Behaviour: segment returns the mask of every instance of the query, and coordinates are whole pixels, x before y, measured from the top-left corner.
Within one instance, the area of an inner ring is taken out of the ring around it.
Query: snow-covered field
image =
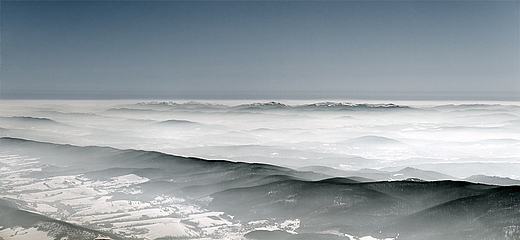
[[[135,200],[114,200],[112,194],[119,192],[127,192],[136,191],[134,186],[148,179],[131,174],[114,177],[107,181],[93,181],[83,175],[59,176],[38,179],[26,177],[27,173],[40,171],[38,159],[3,153],[0,156],[0,163],[3,167],[0,171],[0,190],[2,198],[12,200],[25,202],[24,210],[42,214],[56,219],[102,231],[115,233],[122,236],[146,239],[154,239],[162,237],[188,237],[192,239],[241,239],[246,232],[256,230],[285,230],[293,233],[299,226],[299,220],[286,221],[279,223],[267,220],[258,222],[242,223],[234,220],[223,212],[214,212],[206,210],[195,202],[189,202],[179,197],[163,195],[158,195],[151,201],[146,202]],[[26,229],[19,227],[0,230],[0,237],[7,239],[52,239],[43,232],[33,228]]]
[[[47,237],[47,233],[42,231],[38,231],[37,228],[31,228],[27,229],[20,227],[16,228],[7,228],[0,231],[0,236],[6,239],[17,240],[52,240],[55,238],[48,236]]]
[[[152,239],[167,236],[176,236],[199,237],[216,234],[219,227],[233,226],[234,223],[224,220],[215,220],[221,213],[209,212],[198,206],[188,203],[182,199],[169,196],[157,196],[154,201],[146,202],[131,200],[112,200],[111,193],[122,191],[131,191],[134,185],[148,181],[147,179],[131,174],[112,178],[108,181],[93,181],[81,175],[71,176],[60,176],[40,179],[28,178],[24,177],[24,173],[40,170],[32,167],[39,165],[37,159],[3,154],[0,157],[0,163],[4,166],[0,172],[0,178],[2,182],[0,189],[3,198],[21,200],[27,203],[26,210],[44,214],[52,218],[84,226],[92,226],[96,229],[107,231],[112,230],[120,235]],[[18,236],[22,239],[30,239],[21,236],[33,236],[36,240],[41,232],[30,229],[23,230],[11,229],[0,233],[0,236]],[[185,220],[191,224],[181,223]],[[194,228],[201,228],[195,231]]]

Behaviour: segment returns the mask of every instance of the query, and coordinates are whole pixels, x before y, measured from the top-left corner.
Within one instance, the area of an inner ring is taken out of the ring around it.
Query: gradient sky
[[[331,97],[437,99],[462,98],[520,100],[520,10],[519,1],[219,1],[1,1],[1,98],[256,98],[296,98]]]

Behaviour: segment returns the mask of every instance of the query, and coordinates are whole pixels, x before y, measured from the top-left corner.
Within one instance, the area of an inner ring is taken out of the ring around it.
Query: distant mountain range
[[[316,166],[296,170],[272,165],[181,157],[158,152],[137,150],[122,150],[106,147],[81,147],[40,142],[14,138],[0,138],[1,167],[0,204],[0,238],[12,239],[18,228],[44,233],[51,239],[93,239],[100,236],[115,239],[143,238],[148,239],[214,239],[226,237],[234,239],[346,239],[368,237],[379,239],[454,239],[520,239],[520,187],[516,180],[475,175],[462,181],[438,172],[407,168],[392,172],[367,169],[351,172]],[[475,182],[493,182],[498,185],[488,185]]]
[[[424,180],[428,181],[445,180],[460,180],[452,176],[437,172],[433,171],[428,171],[417,169],[418,168],[407,167],[397,171],[386,171],[371,169],[363,169],[356,171],[348,171],[322,166],[310,166],[301,168],[297,170],[307,171],[311,171],[326,174],[332,176],[343,177],[347,177],[351,178],[356,177],[364,178],[363,182],[376,181],[383,181],[400,180],[404,180],[412,178]]]

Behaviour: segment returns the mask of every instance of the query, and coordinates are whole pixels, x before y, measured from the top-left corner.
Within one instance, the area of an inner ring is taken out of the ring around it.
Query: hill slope
[[[390,181],[368,182],[361,178],[331,178],[326,175],[301,171],[270,165],[180,157],[157,152],[118,149],[105,147],[80,147],[9,138],[0,138],[1,163],[1,176],[0,194],[6,199],[17,199],[0,202],[0,224],[5,231],[19,227],[41,231],[54,238],[67,236],[71,239],[85,239],[104,234],[114,239],[136,237],[146,239],[174,238],[213,239],[222,238],[239,239],[244,236],[251,238],[309,239],[350,239],[346,236],[411,239],[518,239],[520,231],[520,187],[487,185],[460,181]],[[398,171],[404,175],[419,174],[433,178],[446,177],[437,173],[409,168]],[[0,238],[10,239],[4,235],[0,231]],[[389,172],[375,172],[380,175]]]

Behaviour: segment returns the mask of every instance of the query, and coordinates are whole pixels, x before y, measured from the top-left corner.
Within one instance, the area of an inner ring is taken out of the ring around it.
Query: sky
[[[1,66],[0,99],[32,99],[36,98],[75,99],[145,98],[222,99],[260,98],[265,99],[348,98],[393,98],[427,100],[473,99],[478,100],[520,100],[520,1],[1,1]]]

